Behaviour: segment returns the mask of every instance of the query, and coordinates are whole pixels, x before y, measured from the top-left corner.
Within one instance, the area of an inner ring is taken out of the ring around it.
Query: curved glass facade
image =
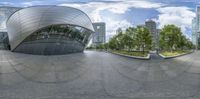
[[[49,26],[37,31],[37,32],[34,33],[25,39],[23,42],[27,42],[39,40],[56,39],[58,40],[59,43],[59,40],[75,40],[79,42],[84,45],[88,42],[88,39],[86,39],[91,33],[92,32],[88,30],[78,26],[62,25],[51,25],[53,26]]]
[[[30,7],[22,9],[16,12],[10,16],[7,22],[7,27],[9,39],[9,42],[11,51],[25,53],[34,54],[51,55],[60,54],[64,54],[76,52],[82,52],[87,44],[91,34],[94,33],[94,29],[91,21],[89,17],[85,13],[78,9],[70,7],[60,6],[33,6],[35,7]]]
[[[84,50],[84,48],[88,42],[88,39],[92,31],[89,30],[78,26],[66,25],[52,25],[47,27],[46,27],[39,30],[35,32],[26,38],[19,46],[14,49],[14,51],[24,53],[39,54],[46,55],[59,54],[63,54],[76,52],[80,52]]]

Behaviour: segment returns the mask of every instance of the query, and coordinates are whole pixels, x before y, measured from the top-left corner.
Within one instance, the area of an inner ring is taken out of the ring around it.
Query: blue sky
[[[139,25],[144,24],[145,20],[150,19],[155,20],[157,23],[157,27],[160,28],[167,24],[174,24],[180,27],[185,35],[190,38],[191,38],[191,21],[194,16],[195,18],[195,15],[196,5],[200,5],[200,0],[0,0],[0,5],[5,5],[23,7],[38,5],[49,5],[68,6],[75,7],[80,9],[87,13],[89,15],[93,22],[106,22],[107,34],[107,39],[111,37],[115,34],[116,29],[120,27],[125,28],[131,26]]]

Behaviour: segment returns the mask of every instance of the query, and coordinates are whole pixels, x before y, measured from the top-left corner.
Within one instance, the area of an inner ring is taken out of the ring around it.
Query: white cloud
[[[186,30],[187,28],[191,28],[191,23],[194,16],[195,18],[195,13],[191,11],[191,9],[187,7],[163,7],[165,8],[160,8],[156,9],[161,13],[158,15],[158,19],[157,21],[159,24],[159,28],[161,28],[165,25],[170,24],[174,24],[180,27],[181,27],[183,33],[185,33],[187,37],[189,37],[186,32],[187,32]]]
[[[32,1],[22,2],[21,5],[25,7],[36,5],[38,5],[42,3],[42,1],[36,0],[37,1]]]
[[[131,23],[126,20],[116,20],[109,18],[105,21],[109,24],[106,24],[107,32],[108,33],[110,34],[107,34],[107,40],[111,37],[116,34],[116,30],[119,28],[122,28],[122,30],[126,29],[128,27],[133,26]]]
[[[62,6],[69,6],[78,8],[83,10],[87,12],[87,11],[91,11],[91,13],[89,13],[93,19],[93,21],[99,21],[103,20],[101,18],[100,12],[106,10],[111,11],[113,13],[118,14],[122,14],[129,10],[131,8],[157,8],[163,6],[163,4],[159,3],[154,3],[146,1],[140,0],[124,0],[124,1],[102,2],[92,2],[80,4],[70,3],[64,3],[59,5]],[[93,11],[90,10],[92,9]]]
[[[14,4],[10,2],[0,2],[0,5],[6,6],[4,5],[9,6],[13,6]]]
[[[155,3],[147,1],[141,0],[114,0],[116,1],[104,2],[97,2],[79,3],[80,4],[74,3],[65,3],[58,5],[61,6],[69,6],[77,8],[82,10],[88,14],[94,23],[95,22],[100,22],[102,21],[108,23],[106,24],[107,26],[107,38],[115,34],[116,29],[120,27],[124,27],[131,26],[131,23],[129,22],[125,19],[120,20],[112,19],[107,16],[103,15],[101,15],[101,12],[105,11],[105,10],[115,14],[121,14],[119,15],[125,14],[126,11],[130,10],[130,8],[158,8],[162,6],[164,6],[164,4],[159,3]]]

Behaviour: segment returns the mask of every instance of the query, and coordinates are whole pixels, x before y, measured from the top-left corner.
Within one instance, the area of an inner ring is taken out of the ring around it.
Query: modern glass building
[[[197,24],[196,26],[197,22],[196,16],[194,19],[193,17],[192,24],[192,43],[195,45],[197,45],[197,35],[198,37],[197,32]]]
[[[9,39],[9,42],[11,51],[24,53],[48,55],[63,54],[78,52],[82,52],[87,44],[89,40],[91,37],[91,35],[94,31],[92,23],[89,17],[83,12],[81,10],[69,7],[59,6],[33,6],[35,7],[30,7],[22,9],[18,11],[17,11],[8,18],[7,23],[7,27]]]
[[[9,16],[18,10],[22,8],[15,7],[1,6],[0,9],[0,49],[7,49],[8,47],[8,37],[7,33],[6,22]]]
[[[152,37],[152,46],[153,44],[152,49],[152,50],[156,50],[158,47],[158,36],[157,29],[156,22],[152,20],[147,20],[145,23],[145,25],[151,33]]]
[[[100,44],[104,44],[106,41],[106,24],[103,22],[95,22],[97,23],[93,23],[94,28],[95,32],[92,36],[93,37],[92,40],[92,45],[95,46],[99,45]]]
[[[200,6],[197,6],[196,12],[196,16],[197,17],[193,18],[192,23],[192,41],[195,46],[196,44],[197,49],[200,49]]]

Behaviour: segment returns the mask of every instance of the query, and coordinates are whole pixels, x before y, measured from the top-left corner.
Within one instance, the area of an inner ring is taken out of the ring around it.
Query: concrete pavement
[[[140,60],[123,57],[104,52],[86,51],[83,53],[79,53],[66,55],[50,56],[29,55],[27,54],[14,53],[7,51],[0,51],[0,99],[200,99],[200,51],[197,51],[191,54],[171,59],[159,59],[155,57],[150,60]]]

